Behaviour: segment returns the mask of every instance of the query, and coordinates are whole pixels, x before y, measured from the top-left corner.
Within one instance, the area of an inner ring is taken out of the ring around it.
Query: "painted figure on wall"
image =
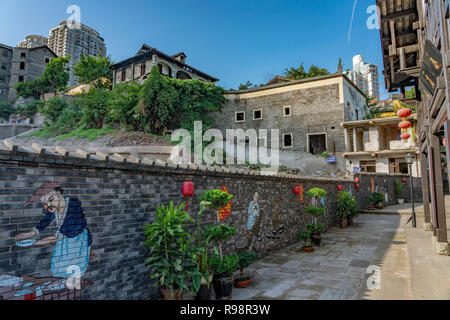
[[[252,231],[255,223],[260,214],[260,210],[258,200],[259,194],[256,192],[253,197],[253,201],[251,201],[248,208],[247,227],[246,226],[247,231]]]
[[[42,185],[30,201],[25,204],[40,201],[44,210],[44,218],[31,231],[19,234],[15,238],[17,247],[31,247],[54,246],[50,262],[50,270],[52,277],[43,278],[20,277],[9,275],[0,275],[0,296],[6,299],[23,299],[27,300],[42,299],[75,299],[81,297],[81,289],[91,284],[87,281],[82,279],[88,267],[93,239],[87,226],[87,222],[82,210],[81,203],[78,199],[64,196],[64,190],[60,188],[58,183],[53,182]],[[53,224],[57,227],[54,235],[39,240],[40,233]]]

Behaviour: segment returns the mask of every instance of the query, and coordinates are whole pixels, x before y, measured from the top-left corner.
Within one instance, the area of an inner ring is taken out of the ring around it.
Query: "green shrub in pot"
[[[347,220],[351,220],[352,222],[353,217],[357,215],[358,211],[358,205],[355,199],[350,193],[351,192],[343,192],[338,196],[336,214],[341,220],[341,227],[345,227],[347,224]]]
[[[244,270],[252,264],[258,259],[258,255],[256,253],[247,251],[243,251],[243,252],[238,253],[239,261],[239,267],[240,273],[237,279],[237,281],[243,281],[250,280],[250,276],[244,274]]]

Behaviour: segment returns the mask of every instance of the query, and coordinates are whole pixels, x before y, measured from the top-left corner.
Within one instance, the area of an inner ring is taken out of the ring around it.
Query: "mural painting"
[[[53,249],[49,265],[50,277],[40,278],[24,277],[6,274],[0,276],[0,299],[13,300],[81,299],[81,289],[92,284],[89,281],[82,279],[88,267],[93,239],[88,227],[82,208],[81,203],[78,199],[64,196],[64,190],[58,186],[62,181],[43,184],[40,188],[24,207],[39,200],[43,208],[44,217],[31,231],[16,235],[15,240],[17,246],[31,249],[50,245]],[[40,234],[52,224],[57,228],[55,234],[44,238]]]
[[[281,224],[280,223],[280,202],[281,202],[279,198],[276,198],[273,203],[272,216],[272,224],[268,231],[267,236],[268,239],[276,240],[280,240],[285,231],[285,226]]]
[[[244,235],[238,240],[237,247],[240,250],[247,250],[251,251],[254,244],[254,239],[257,235],[257,241],[261,242],[262,240],[260,232],[260,228],[262,219],[262,214],[258,200],[259,200],[259,196],[258,192],[255,192],[253,198],[248,207],[247,212],[247,218],[245,230]]]

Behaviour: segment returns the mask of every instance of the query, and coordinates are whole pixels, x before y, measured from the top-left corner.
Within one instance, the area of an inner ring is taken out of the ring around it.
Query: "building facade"
[[[394,115],[394,117],[344,122],[342,126],[344,130],[346,146],[344,155],[348,170],[355,172],[402,174],[409,174],[409,169],[405,159],[409,153],[416,154],[417,150],[415,142],[411,139],[404,141],[400,138],[401,130],[398,126],[400,119]],[[419,162],[417,158],[412,167],[414,177],[419,177]],[[413,133],[411,127],[408,131],[412,135]]]
[[[356,55],[353,59],[353,69],[346,72],[346,74],[364,93],[376,98],[378,100],[380,100],[379,79],[379,75],[378,68],[374,65],[370,63],[366,63],[362,55]]]
[[[400,6],[393,0],[378,0],[376,4],[380,7],[382,48],[384,60],[386,85],[390,91],[400,90],[404,96],[406,86],[415,86],[417,105],[417,129],[418,157],[420,157],[420,172],[422,180],[422,187],[424,207],[424,230],[433,232],[433,242],[437,253],[443,255],[450,255],[445,207],[445,192],[443,174],[448,175],[448,165],[450,158],[450,148],[448,143],[450,136],[450,123],[448,117],[450,110],[449,59],[450,41],[450,0],[431,1],[421,0],[409,2],[402,2]]]
[[[22,82],[30,81],[40,77],[43,73],[47,64],[51,61],[50,60],[57,57],[55,53],[46,46],[42,46],[29,49],[16,47],[12,49],[12,55],[10,72],[10,76],[8,98],[7,100],[13,104],[16,100],[17,91],[14,87],[17,83]]]
[[[27,35],[25,40],[21,41],[17,46],[17,47],[22,48],[27,48],[29,49],[37,47],[46,46],[47,46],[48,42],[48,38],[38,35]]]
[[[104,43],[104,40],[97,31],[80,23],[73,24],[72,21],[62,21],[57,27],[50,30],[48,42],[49,48],[59,56],[65,57],[70,56],[69,66],[70,68],[70,77],[68,86],[73,86],[77,84],[77,80],[73,74],[73,70],[76,64],[80,59],[82,55],[96,56],[99,55],[103,57],[106,56],[106,47]]]
[[[120,62],[112,66],[113,72],[113,85],[131,81],[135,81],[144,82],[147,78],[153,66],[158,66],[160,73],[171,78],[186,79],[198,79],[207,82],[216,82],[219,80],[186,64],[186,56],[183,52],[170,56],[156,49],[144,44],[135,56]]]
[[[8,100],[9,88],[9,84],[11,77],[11,65],[13,53],[13,48],[2,44],[0,44],[0,101]]]
[[[225,95],[227,100],[222,112],[215,115],[217,126],[225,135],[226,129],[241,129],[245,131],[249,129],[279,129],[280,150],[289,152],[283,157],[288,159],[289,153],[298,153],[301,159],[312,155],[316,156],[325,152],[338,156],[345,152],[345,136],[340,124],[346,121],[366,119],[369,113],[365,96],[344,74],[335,74],[307,79],[289,81],[257,88],[240,91],[230,91]],[[259,136],[257,144],[271,149],[270,139]]]

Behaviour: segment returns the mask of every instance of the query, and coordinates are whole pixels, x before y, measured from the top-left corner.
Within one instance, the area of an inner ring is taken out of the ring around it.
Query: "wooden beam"
[[[396,39],[395,21],[394,20],[390,20],[390,31],[391,35],[392,49],[393,52],[397,52]]]
[[[411,8],[405,10],[389,14],[385,15],[386,16],[381,16],[381,22],[391,20],[395,18],[407,15],[410,15],[417,14],[417,9],[415,8]]]

